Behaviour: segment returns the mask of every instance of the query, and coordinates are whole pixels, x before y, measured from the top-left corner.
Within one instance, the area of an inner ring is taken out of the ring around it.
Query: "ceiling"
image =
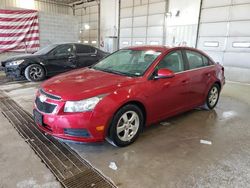
[[[61,4],[66,4],[71,5],[75,3],[85,3],[95,1],[97,0],[41,0],[39,1],[44,1],[52,3]],[[40,0],[36,0],[38,1]]]

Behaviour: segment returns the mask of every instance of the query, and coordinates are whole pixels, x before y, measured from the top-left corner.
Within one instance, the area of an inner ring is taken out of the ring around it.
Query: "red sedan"
[[[112,143],[117,146],[125,146],[134,142],[145,127],[159,121],[169,117],[192,109],[201,106],[207,109],[213,109],[216,105],[218,101],[220,92],[225,82],[224,73],[224,68],[220,65],[215,63],[212,59],[202,52],[196,49],[183,47],[170,48],[163,46],[142,46],[138,47],[131,47],[120,50],[112,54],[93,66],[59,75],[48,80],[43,83],[37,93],[34,110],[34,116],[37,126],[47,133],[59,138],[69,140],[81,142],[93,142],[102,141],[106,138]]]

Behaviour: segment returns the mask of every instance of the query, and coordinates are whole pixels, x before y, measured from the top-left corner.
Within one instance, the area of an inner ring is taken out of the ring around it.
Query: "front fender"
[[[105,123],[107,126],[105,131],[107,134],[108,128],[116,112],[123,106],[128,103],[133,102],[138,102],[143,105],[146,112],[145,112],[147,115],[147,107],[145,103],[145,99],[146,99],[143,93],[143,89],[140,89],[140,86],[136,85],[137,86],[129,86],[118,89],[108,94],[97,104],[93,113],[94,117],[96,112],[96,114],[108,114],[108,116]]]
[[[41,61],[36,60],[26,59],[20,66],[21,74],[24,75],[24,72],[26,68],[30,65],[34,64],[38,64],[42,66],[44,68],[45,72],[46,76],[47,75],[47,71],[46,67],[45,67],[43,62]]]

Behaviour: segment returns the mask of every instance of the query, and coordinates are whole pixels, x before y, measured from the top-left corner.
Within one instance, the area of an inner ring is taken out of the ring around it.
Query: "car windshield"
[[[41,49],[34,53],[34,54],[39,55],[47,54],[49,52],[57,46],[57,44],[53,44],[49,45]]]
[[[103,71],[127,76],[142,76],[155,59],[162,53],[160,52],[155,51],[151,50],[146,51],[138,50],[119,50],[101,61],[94,66],[92,68]]]

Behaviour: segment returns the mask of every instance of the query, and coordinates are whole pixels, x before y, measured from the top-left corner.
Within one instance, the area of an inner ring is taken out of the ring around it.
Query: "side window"
[[[90,53],[95,53],[96,51],[96,49],[92,47],[90,47]]]
[[[58,47],[53,51],[53,53],[54,55],[59,56],[64,56],[71,55],[73,52],[73,46],[71,45],[62,45]]]
[[[212,64],[208,58],[204,56],[202,56],[204,66],[207,66],[212,65]]]
[[[181,51],[175,51],[170,54],[165,56],[158,65],[157,68],[158,70],[163,68],[167,68],[167,69],[171,70],[176,73],[179,72],[184,71],[184,61],[183,63],[182,55]]]
[[[203,59],[201,55],[201,54],[198,53],[193,51],[186,51],[187,58],[189,63],[189,68],[192,69],[199,68],[204,66]]]
[[[76,47],[76,53],[80,54],[89,53],[90,53],[90,47],[86,45],[77,44],[75,45]]]

